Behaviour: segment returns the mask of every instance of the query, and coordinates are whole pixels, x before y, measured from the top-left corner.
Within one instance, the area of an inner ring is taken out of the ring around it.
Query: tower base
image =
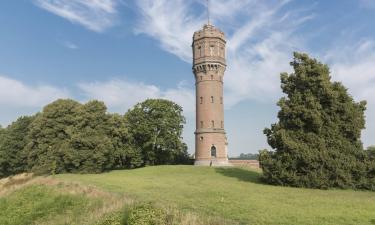
[[[196,160],[194,164],[196,166],[206,166],[223,167],[227,167],[234,166],[227,160]]]

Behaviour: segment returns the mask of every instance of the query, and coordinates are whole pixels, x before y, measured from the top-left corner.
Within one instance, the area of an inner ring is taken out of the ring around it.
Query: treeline
[[[366,101],[356,102],[341,83],[331,81],[329,67],[310,57],[306,54],[295,53],[293,62],[290,62],[295,72],[290,74],[285,73],[281,74],[281,86],[285,96],[277,103],[280,108],[278,115],[279,121],[264,130],[269,144],[274,151],[261,151],[259,159],[263,172],[263,180],[272,184],[287,186],[315,188],[343,188],[375,190],[375,149],[372,147],[365,151],[361,139],[361,133],[365,126],[365,119]]]
[[[148,165],[173,164],[184,164],[190,162],[186,144],[182,140],[182,131],[185,120],[180,106],[170,101],[158,99],[152,100],[150,99],[136,105],[124,115],[108,113],[105,104],[99,101],[92,101],[82,104],[73,100],[58,100],[44,107],[43,111],[33,116],[23,116],[6,128],[0,128],[0,177],[3,177],[23,172],[32,172],[40,174],[79,173],[98,173],[109,170],[141,167]]]

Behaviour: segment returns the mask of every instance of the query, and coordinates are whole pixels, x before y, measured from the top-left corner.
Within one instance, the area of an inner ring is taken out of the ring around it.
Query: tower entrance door
[[[217,147],[213,146],[211,148],[211,158],[216,158],[217,157],[216,152],[216,148]]]

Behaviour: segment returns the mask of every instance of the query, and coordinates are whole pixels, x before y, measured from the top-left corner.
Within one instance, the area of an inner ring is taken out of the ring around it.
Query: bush
[[[168,224],[168,217],[166,212],[161,209],[156,208],[150,204],[140,204],[142,205],[137,205],[132,208],[129,212],[127,216],[126,223],[128,225],[163,225]]]

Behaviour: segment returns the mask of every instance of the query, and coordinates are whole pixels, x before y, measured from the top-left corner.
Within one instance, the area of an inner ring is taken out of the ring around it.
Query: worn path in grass
[[[349,224],[358,225],[375,224],[375,192],[343,190],[315,190],[272,186],[261,184],[259,180],[259,172],[240,168],[216,168],[185,166],[159,166],[133,170],[115,171],[107,173],[94,175],[77,175],[69,174],[56,176],[56,178],[71,181],[76,181],[97,186],[109,191],[123,193],[142,201],[149,201],[166,206],[172,206],[184,211],[196,213],[203,216],[221,217],[245,224],[340,224]]]

